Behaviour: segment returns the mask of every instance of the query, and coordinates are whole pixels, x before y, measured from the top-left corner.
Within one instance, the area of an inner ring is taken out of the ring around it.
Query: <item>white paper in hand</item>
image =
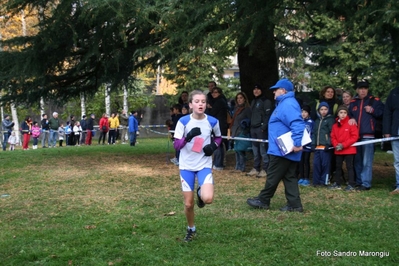
[[[291,139],[292,132],[290,131],[280,136],[276,139],[277,144],[280,150],[282,155],[285,155],[291,152],[292,152],[294,145],[292,137]],[[302,145],[303,147],[311,142],[311,140],[309,132],[308,132],[305,127],[301,143]]]

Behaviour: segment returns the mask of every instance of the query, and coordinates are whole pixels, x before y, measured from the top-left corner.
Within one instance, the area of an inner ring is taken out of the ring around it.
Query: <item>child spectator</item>
[[[70,139],[72,131],[70,124],[70,123],[68,120],[65,127],[64,127],[66,142],[66,146],[68,146],[70,142]]]
[[[347,191],[354,191],[356,183],[355,182],[353,162],[357,150],[356,147],[352,146],[358,139],[359,136],[357,126],[349,124],[348,108],[345,106],[340,106],[338,109],[338,118],[336,118],[336,123],[333,125],[331,135],[331,142],[335,150],[334,152],[336,156],[336,169],[334,181],[334,184],[329,187],[329,189],[334,190],[341,189],[342,179],[342,167],[344,160],[348,173],[349,185],[344,189]]]
[[[207,204],[211,204],[214,196],[214,188],[212,172],[212,155],[222,142],[221,133],[218,120],[211,116],[206,115],[205,112],[207,101],[206,93],[196,90],[190,93],[189,100],[190,107],[193,111],[192,115],[183,116],[177,123],[174,136],[175,137],[174,146],[175,150],[180,150],[183,160],[179,162],[180,178],[184,200],[184,210],[188,226],[186,235],[184,241],[189,242],[196,236],[196,229],[194,221],[194,191],[195,181],[196,177],[198,182],[197,195],[197,207],[202,208]],[[212,137],[213,132],[214,138]]]
[[[299,164],[299,174],[300,178],[298,182],[299,185],[304,186],[309,186],[310,184],[309,178],[310,176],[310,162],[311,148],[309,145],[303,147],[303,151],[301,156],[301,160]],[[311,137],[313,131],[314,123],[310,116],[311,108],[309,105],[304,105],[302,108],[302,117],[305,123],[305,127]]]
[[[9,149],[10,151],[14,151],[15,149],[16,144],[17,146],[17,139],[15,131],[12,131],[10,137],[9,136],[8,142],[10,145]]]
[[[334,122],[334,118],[329,112],[329,105],[325,102],[321,102],[319,105],[317,112],[318,112],[318,117],[315,122],[313,131],[312,140],[312,149],[315,149],[313,164],[313,185],[316,187],[328,185],[331,160],[332,155],[330,135]]]
[[[65,137],[65,130],[63,124],[61,124],[58,130],[59,142],[59,147],[62,147],[63,141]]]
[[[80,136],[82,132],[82,127],[80,126],[80,122],[76,121],[78,122],[75,122],[75,124],[73,128],[73,134],[75,139],[74,144],[75,142],[75,146],[80,146]]]
[[[189,114],[190,110],[188,105],[186,104],[185,103],[182,107],[182,108],[181,112],[183,116]]]
[[[33,149],[37,149],[38,139],[40,135],[41,131],[40,126],[39,128],[38,122],[34,121],[32,127],[32,129],[31,133],[32,131],[33,145]]]

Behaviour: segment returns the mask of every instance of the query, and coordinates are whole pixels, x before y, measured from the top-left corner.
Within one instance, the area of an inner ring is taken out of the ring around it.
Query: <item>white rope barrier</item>
[[[353,144],[352,146],[360,146],[368,144],[376,143],[381,142],[385,142],[390,141],[399,140],[399,135],[398,137],[380,138],[376,139],[372,139],[364,141],[360,141]],[[257,142],[268,143],[268,140],[260,139],[249,138],[239,137],[226,136],[222,136],[223,139],[234,140],[241,140],[246,141]],[[170,133],[174,133],[173,129],[172,131],[171,129]]]

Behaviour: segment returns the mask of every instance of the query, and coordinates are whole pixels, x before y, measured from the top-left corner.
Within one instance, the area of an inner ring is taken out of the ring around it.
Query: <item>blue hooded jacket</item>
[[[269,122],[268,138],[269,142],[268,154],[283,157],[290,160],[295,161],[300,161],[302,152],[298,152],[296,153],[292,152],[282,156],[281,152],[278,146],[276,141],[278,137],[290,131],[292,132],[292,138],[294,142],[294,146],[301,147],[302,138],[305,127],[305,123],[302,118],[301,113],[301,109],[295,97],[294,92],[290,91],[285,94],[278,96],[276,99],[276,107],[271,116]]]

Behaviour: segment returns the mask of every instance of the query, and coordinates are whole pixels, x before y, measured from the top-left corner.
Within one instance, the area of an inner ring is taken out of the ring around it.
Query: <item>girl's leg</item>
[[[205,168],[197,172],[199,191],[199,195],[198,195],[205,204],[210,204],[213,202],[214,194],[214,190],[213,177],[212,172],[210,168]]]
[[[184,202],[184,211],[189,228],[190,227],[194,227],[194,216],[195,218],[194,209],[194,191],[189,191],[187,192],[183,192]]]
[[[334,180],[337,185],[341,185],[342,183],[342,167],[345,156],[341,155],[336,155],[335,158],[336,165],[335,170],[335,180]]]
[[[184,211],[188,225],[190,228],[194,227],[194,196],[195,174],[195,172],[184,170],[180,170],[180,177],[182,188],[183,195],[184,199]]]
[[[354,168],[353,164],[355,155],[346,155],[345,157],[345,161],[346,167],[348,174],[348,183],[353,187],[355,187],[356,184],[355,179],[355,175]]]
[[[304,154],[304,159],[303,163],[304,171],[304,177],[305,179],[309,179],[310,173],[310,157],[311,153],[309,152],[305,152],[301,153]]]

